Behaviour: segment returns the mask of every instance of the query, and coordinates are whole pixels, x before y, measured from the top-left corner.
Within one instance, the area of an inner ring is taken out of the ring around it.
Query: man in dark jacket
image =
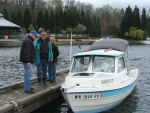
[[[39,86],[46,85],[47,68],[48,62],[51,62],[53,59],[52,46],[52,45],[53,44],[49,43],[49,39],[47,37],[46,39],[47,33],[44,31],[42,31],[40,37],[39,39],[38,37],[38,39],[34,41],[34,45],[36,52],[36,58],[35,62],[37,67],[37,72],[38,84]]]
[[[33,29],[25,39],[22,44],[20,54],[20,62],[22,62],[24,66],[24,89],[25,93],[34,93],[33,88],[31,88],[30,83],[30,79],[32,72],[32,65],[35,61],[35,52],[33,42],[36,38],[38,35],[36,31],[34,30]]]

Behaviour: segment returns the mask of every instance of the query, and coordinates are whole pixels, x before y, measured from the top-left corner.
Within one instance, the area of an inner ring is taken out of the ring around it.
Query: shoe
[[[35,92],[31,90],[29,91],[25,91],[25,93],[28,93],[33,94]]]
[[[46,82],[46,77],[43,77],[43,85],[47,85]]]
[[[57,81],[50,81],[50,83],[55,83]]]
[[[32,90],[34,90],[34,88],[29,88]]]
[[[42,86],[43,84],[42,83],[42,79],[40,78],[38,78],[38,86]]]
[[[46,79],[46,81],[51,81],[48,79]]]

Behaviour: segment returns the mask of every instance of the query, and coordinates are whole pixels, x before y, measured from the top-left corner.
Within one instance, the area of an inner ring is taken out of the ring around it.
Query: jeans
[[[48,64],[48,68],[49,80],[52,81],[56,81],[56,72],[57,62],[51,62]]]
[[[29,66],[28,68],[26,63],[23,63],[24,67],[24,91],[30,91],[31,90],[30,81],[31,76],[32,72],[32,65],[31,63],[30,68]]]
[[[47,59],[40,59],[40,63],[41,64],[37,65],[37,77],[40,78],[46,77],[47,73],[47,67],[48,63]]]

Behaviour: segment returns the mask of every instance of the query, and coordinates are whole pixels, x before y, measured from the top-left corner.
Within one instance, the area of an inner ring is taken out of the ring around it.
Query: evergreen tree
[[[144,7],[142,11],[141,22],[141,29],[145,31],[146,31],[146,23],[147,25],[146,19],[147,21],[146,16],[146,12]]]
[[[4,7],[3,11],[2,12],[3,15],[6,20],[9,20],[8,12],[6,8]]]
[[[44,20],[42,11],[41,8],[38,12],[37,23],[37,29],[41,28],[40,27],[44,28]]]
[[[23,19],[22,14],[20,10],[18,10],[17,13],[16,17],[17,19],[16,24],[20,26],[23,26]]]
[[[49,28],[52,33],[54,33],[56,29],[55,23],[55,19],[53,11],[53,9],[50,14],[50,23]]]
[[[133,26],[132,19],[132,10],[129,5],[126,9],[125,14],[121,22],[121,32],[120,37],[122,38],[126,37],[124,36],[126,31],[127,32],[128,32],[131,26],[132,27]]]
[[[82,8],[80,16],[81,18],[81,22],[80,20],[81,24],[83,24],[85,26],[87,26],[86,21],[86,19],[85,14],[83,9]]]
[[[11,12],[11,14],[10,21],[16,24],[17,19],[16,14],[15,12]]]
[[[30,11],[27,7],[24,12],[24,28],[25,28],[27,32],[29,32],[28,28],[32,22],[31,20],[31,16]]]
[[[140,17],[139,10],[136,5],[133,11],[133,18],[132,19],[133,23],[133,27],[137,27],[135,28],[140,29]]]
[[[47,9],[44,16],[44,21],[45,29],[48,30],[49,28],[50,20],[49,15]]]
[[[150,18],[148,18],[147,21],[147,34],[149,38],[150,36]]]

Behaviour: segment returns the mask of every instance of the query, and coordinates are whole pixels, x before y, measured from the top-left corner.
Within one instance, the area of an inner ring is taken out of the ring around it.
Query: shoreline
[[[20,47],[22,44],[22,40],[16,39],[0,39],[0,47]],[[87,38],[86,41],[74,41],[73,40],[72,45],[89,45],[93,43],[93,40],[92,42],[90,38],[89,41]],[[71,42],[67,40],[68,41],[63,41],[57,42],[55,43],[59,46],[68,45],[71,45]],[[141,45],[140,42],[141,41],[129,41],[129,45]]]

